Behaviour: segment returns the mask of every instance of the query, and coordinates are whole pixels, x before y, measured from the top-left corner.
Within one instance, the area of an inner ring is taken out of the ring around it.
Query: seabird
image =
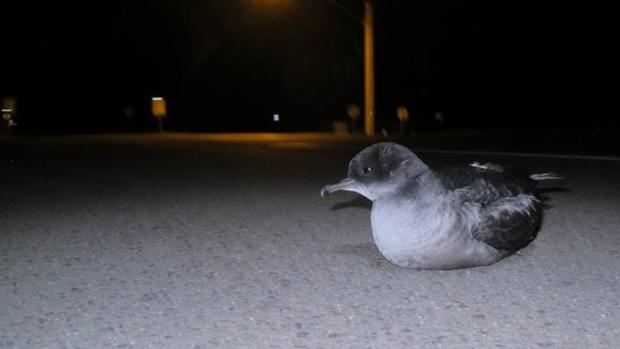
[[[349,163],[348,176],[338,183],[321,188],[321,196],[340,190],[356,192],[372,201],[371,219],[372,233],[376,245],[385,258],[395,265],[420,269],[451,269],[490,265],[517,251],[528,244],[534,239],[541,224],[542,204],[536,193],[535,185],[537,181],[561,178],[553,173],[528,174],[508,171],[498,164],[476,162],[470,165],[451,167],[440,170],[432,170],[406,147],[392,142],[382,142],[370,146],[358,153]]]

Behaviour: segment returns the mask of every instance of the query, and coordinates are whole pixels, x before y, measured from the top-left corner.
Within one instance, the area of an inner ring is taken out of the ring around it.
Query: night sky
[[[168,129],[183,131],[273,131],[272,113],[279,113],[283,119],[279,130],[300,131],[329,130],[332,120],[346,120],[345,105],[351,102],[363,105],[363,30],[358,21],[327,0],[162,0],[140,1],[131,0],[119,2],[45,3],[14,2],[3,6],[2,96],[18,97],[20,131],[35,132],[138,131],[153,129],[156,121],[149,115],[150,96],[165,96],[169,105]],[[605,68],[612,36],[605,21],[578,5],[572,8],[517,2],[441,0],[405,1],[375,0],[375,40],[378,128],[395,129],[397,105],[407,106],[418,129],[434,129],[433,112],[444,112],[447,128],[527,127],[618,127],[615,114],[599,112],[609,103],[603,81],[614,82]],[[362,0],[338,0],[361,17]]]

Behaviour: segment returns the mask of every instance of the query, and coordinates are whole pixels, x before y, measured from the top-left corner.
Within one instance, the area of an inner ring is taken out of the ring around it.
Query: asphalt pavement
[[[471,149],[421,147],[412,149],[432,167],[477,161],[522,165],[534,172],[555,172],[565,177],[563,181],[545,183],[545,218],[537,239],[521,252],[492,266],[450,271],[420,271],[396,267],[385,261],[373,245],[369,219],[370,203],[353,194],[341,193],[321,199],[319,189],[344,177],[349,159],[369,142],[365,139],[306,135],[171,135],[115,135],[21,138],[0,142],[0,348],[517,348],[620,348],[620,159],[612,157],[562,156],[495,153],[489,148],[472,154]]]

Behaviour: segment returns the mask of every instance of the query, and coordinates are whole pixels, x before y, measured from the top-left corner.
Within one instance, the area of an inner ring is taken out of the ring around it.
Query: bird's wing
[[[466,192],[470,200],[485,205],[493,201],[510,196],[533,192],[533,184],[526,174],[517,174],[508,171],[504,171],[500,165],[490,164],[479,165],[478,162],[468,166],[461,166],[449,167],[436,172],[437,177],[439,178],[444,188],[449,191],[460,190]]]
[[[518,194],[520,195],[506,197],[489,203],[481,208],[481,222],[472,232],[472,236],[476,239],[485,243],[499,250],[508,250],[513,251],[525,246],[535,238],[537,232],[541,222],[541,203],[532,194]]]
[[[527,175],[521,176],[502,171],[501,167],[490,167],[468,166],[467,167],[453,168],[442,171],[438,175],[446,189],[450,191],[458,190],[462,201],[473,203],[480,206],[480,221],[472,232],[474,238],[500,250],[515,250],[524,246],[533,239],[540,223],[541,209],[540,203],[533,193],[533,187]]]

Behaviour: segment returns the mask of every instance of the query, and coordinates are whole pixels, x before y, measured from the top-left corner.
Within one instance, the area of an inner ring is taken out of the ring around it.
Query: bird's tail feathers
[[[550,173],[544,173],[532,174],[528,177],[531,179],[536,181],[549,180],[555,180],[564,179],[558,175],[554,173],[548,172]]]

